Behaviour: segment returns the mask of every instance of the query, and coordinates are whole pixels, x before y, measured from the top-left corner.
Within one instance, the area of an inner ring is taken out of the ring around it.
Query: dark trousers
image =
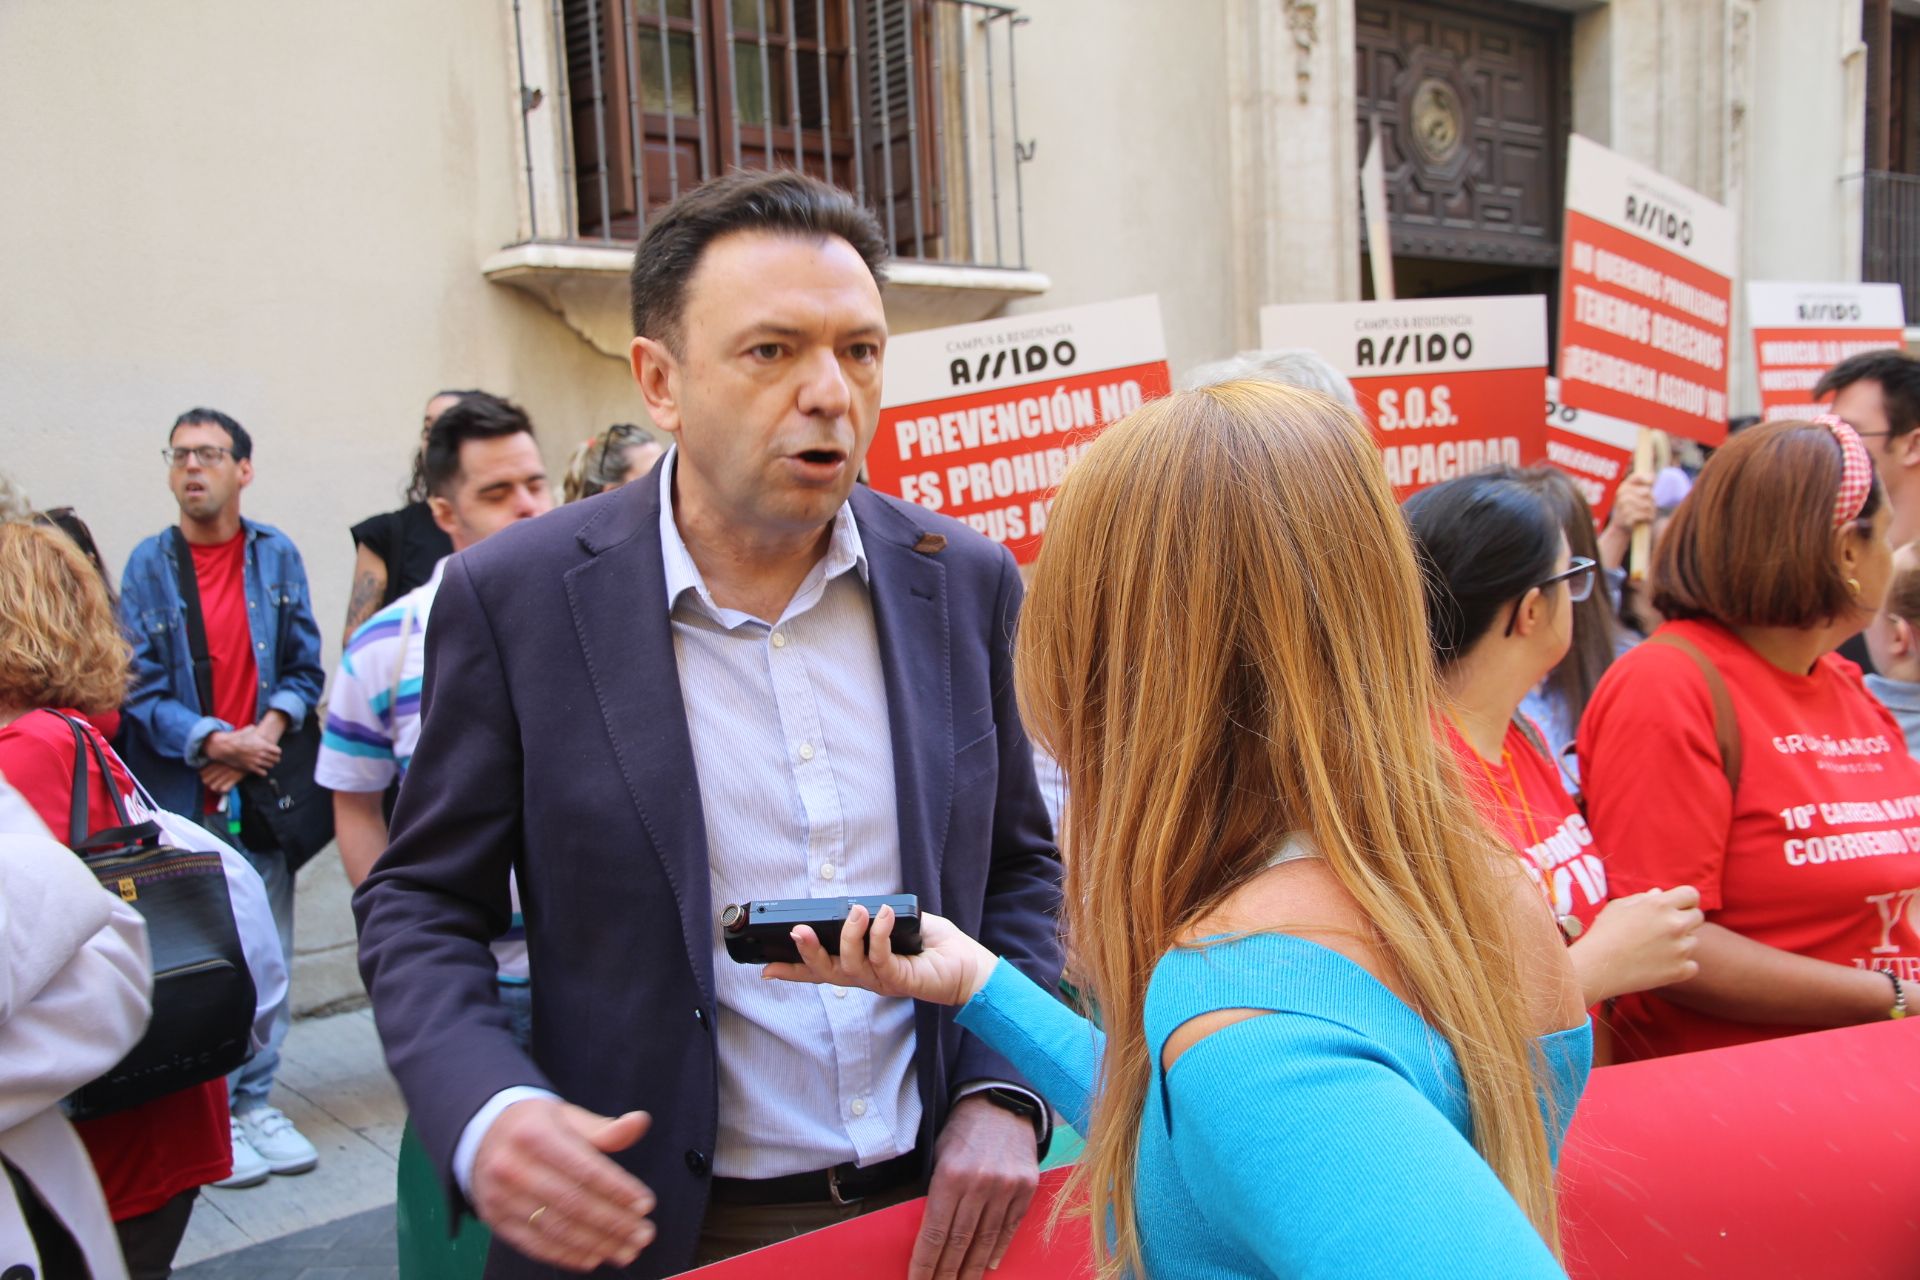
[[[704,1266],[859,1217],[912,1199],[922,1193],[918,1184],[909,1183],[893,1190],[872,1195],[847,1205],[825,1202],[778,1205],[743,1205],[711,1203],[703,1221],[694,1265]]]
[[[181,1193],[155,1211],[115,1223],[130,1280],[168,1280],[172,1272],[172,1263],[186,1231],[199,1190],[191,1189]]]

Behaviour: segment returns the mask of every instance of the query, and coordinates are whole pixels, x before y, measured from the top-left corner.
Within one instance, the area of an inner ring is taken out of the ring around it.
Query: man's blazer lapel
[[[897,804],[904,889],[919,896],[923,909],[941,911],[939,874],[951,804],[954,754],[950,634],[945,570],[936,557],[914,550],[923,531],[863,487],[855,487],[851,501],[868,560],[877,636],[884,674],[897,788]]]
[[[661,468],[599,500],[602,511],[579,531],[579,542],[593,557],[565,574],[565,589],[599,714],[629,795],[675,894],[690,965],[709,1005],[713,1003],[712,932],[707,840],[692,748],[675,660],[659,531]]]

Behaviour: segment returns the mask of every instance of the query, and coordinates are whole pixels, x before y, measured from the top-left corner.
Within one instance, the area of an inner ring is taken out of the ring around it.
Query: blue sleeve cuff
[[[282,690],[273,694],[269,699],[268,706],[269,710],[279,710],[289,719],[288,731],[297,730],[302,726],[309,710],[308,703],[298,695],[287,690]]]
[[[187,737],[185,760],[190,767],[198,769],[211,762],[204,749],[206,740],[213,732],[231,732],[232,726],[217,717],[203,716],[194,725]]]

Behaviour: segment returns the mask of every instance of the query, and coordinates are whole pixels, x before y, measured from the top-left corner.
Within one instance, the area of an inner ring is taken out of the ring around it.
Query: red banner
[[[1905,312],[1898,284],[1758,282],[1748,283],[1749,318],[1753,333],[1761,414],[1765,419],[1810,418],[1825,410],[1813,400],[1812,390],[1827,369],[1854,355],[1881,349],[1903,349]]]
[[[1691,1276],[1901,1278],[1915,1276],[1920,1244],[1920,1018],[1799,1036],[1597,1070],[1579,1105],[1560,1163],[1564,1255],[1573,1280],[1654,1280]],[[709,1280],[816,1280],[836,1276],[904,1278],[926,1202],[916,1200],[687,1274]],[[1051,1237],[1045,1229],[1068,1171],[1049,1171],[995,1280],[1081,1280],[1092,1275],[1088,1219],[1070,1216]],[[1250,1148],[1248,1176],[1312,1178],[1313,1170],[1259,1170]],[[1391,1204],[1357,1207],[1359,1211],[1389,1214]]]
[[[1023,565],[1037,556],[1053,495],[1068,464],[1112,421],[1171,389],[1156,299],[1142,298],[902,335],[890,343],[879,427],[867,459],[868,480],[876,490],[905,498],[958,519],[1009,548]]]
[[[1734,223],[1729,210],[1647,168],[1575,134],[1569,144],[1558,364],[1564,403],[1706,443],[1719,444],[1726,434]]]
[[[1351,380],[1362,411],[1374,428],[1384,466],[1398,501],[1426,487],[1496,464],[1529,465],[1546,457],[1546,426],[1514,406],[1538,404],[1544,387],[1546,350],[1544,298],[1534,297],[1453,298],[1265,307],[1261,313],[1262,346],[1268,349],[1309,348]]]

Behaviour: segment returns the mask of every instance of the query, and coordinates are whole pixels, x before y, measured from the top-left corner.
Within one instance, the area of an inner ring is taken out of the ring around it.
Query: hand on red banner
[[[923,1219],[908,1271],[908,1280],[979,1280],[987,1269],[999,1267],[1034,1196],[1039,1177],[1034,1129],[1030,1121],[975,1095],[956,1104],[936,1143],[934,1166]]]
[[[505,1243],[534,1260],[585,1273],[605,1264],[628,1266],[655,1237],[656,1229],[648,1217],[657,1203],[649,1189],[606,1156],[637,1143],[650,1126],[650,1116],[640,1111],[609,1119],[557,1100],[537,1098],[516,1103],[502,1111],[480,1142],[472,1172],[471,1199],[479,1215]]]
[[[769,964],[763,970],[763,978],[861,988],[885,996],[911,998],[942,1005],[963,1005],[987,983],[998,957],[939,915],[921,912],[921,953],[910,956],[895,955],[890,946],[895,917],[890,907],[884,907],[869,928],[868,911],[856,902],[842,928],[838,957],[827,953],[809,926],[797,926],[791,933],[803,962]]]
[[[1590,1006],[1616,996],[1668,986],[1694,977],[1700,969],[1693,955],[1697,942],[1696,933],[1703,921],[1697,888],[1685,886],[1651,891],[1610,900],[1569,953],[1582,986],[1583,1000]]]

